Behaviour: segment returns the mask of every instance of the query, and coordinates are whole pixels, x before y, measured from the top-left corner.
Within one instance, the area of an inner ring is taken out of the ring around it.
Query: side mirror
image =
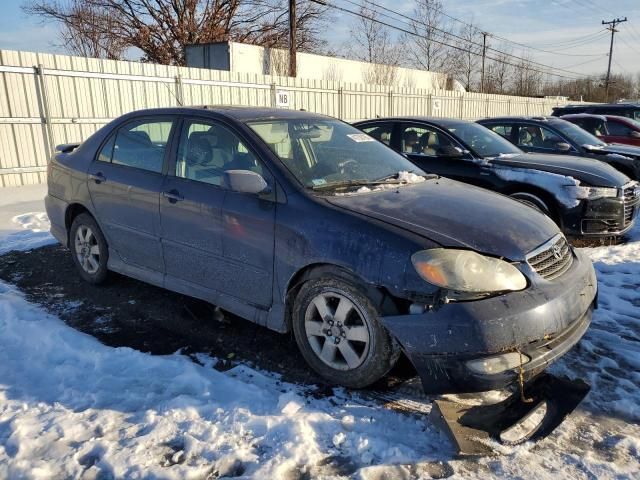
[[[254,194],[267,194],[271,191],[267,183],[261,175],[249,170],[228,170],[224,172],[223,182],[225,186],[231,190],[236,192]]]
[[[463,157],[464,153],[457,148],[451,145],[446,145],[437,148],[436,152],[437,156],[450,159],[458,159]]]
[[[631,131],[630,136],[631,137],[636,139],[640,139],[640,131]]]
[[[556,148],[561,151],[563,152],[567,152],[571,150],[571,145],[565,142],[560,142],[556,144]]]

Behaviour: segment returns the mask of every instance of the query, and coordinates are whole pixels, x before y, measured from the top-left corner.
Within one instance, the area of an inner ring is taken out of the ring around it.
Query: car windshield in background
[[[497,157],[501,155],[516,154],[524,153],[518,148],[498,134],[481,125],[474,123],[461,123],[453,127],[449,127],[448,130],[482,158]]]
[[[328,119],[285,120],[276,120],[248,122],[249,127],[266,143],[298,181],[308,188],[318,190],[385,183],[401,182],[400,172],[412,172],[418,175],[425,175],[417,167],[402,156],[363,132],[342,122]]]
[[[606,143],[602,141],[592,134],[572,123],[564,120],[553,122],[553,126],[575,143],[582,146],[588,145],[589,146],[606,146]]]

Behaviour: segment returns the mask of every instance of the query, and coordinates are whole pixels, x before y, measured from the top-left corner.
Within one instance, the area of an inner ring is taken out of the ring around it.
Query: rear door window
[[[111,163],[158,173],[162,172],[166,149],[171,133],[174,121],[170,119],[154,120],[145,119],[131,122],[122,127],[117,131],[111,152]],[[106,160],[108,153],[109,141],[99,156],[99,160]]]
[[[497,133],[507,140],[510,140],[513,128],[511,125],[492,125],[494,126],[489,126],[490,129],[496,133]]]

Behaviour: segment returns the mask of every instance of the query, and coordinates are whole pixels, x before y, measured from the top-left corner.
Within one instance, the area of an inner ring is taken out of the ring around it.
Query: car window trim
[[[172,144],[179,115],[166,114],[158,116],[145,115],[129,118],[118,124],[103,140],[96,151],[92,160],[92,164],[106,164],[163,176],[166,175],[166,170],[169,159],[169,149]],[[121,129],[127,126],[128,124],[137,122],[146,119],[152,120],[148,123],[156,123],[162,121],[157,119],[169,119],[172,124],[167,141],[164,152],[162,168],[160,172],[122,164],[117,164],[113,163],[113,154],[115,150],[115,143],[117,136]],[[113,138],[114,142],[109,162],[101,161],[98,158],[103,149]]]

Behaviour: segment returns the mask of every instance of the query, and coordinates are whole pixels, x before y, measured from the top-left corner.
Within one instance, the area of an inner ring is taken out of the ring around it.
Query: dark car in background
[[[552,116],[559,117],[570,114],[574,114],[583,113],[601,115],[610,115],[627,117],[640,122],[640,103],[617,103],[615,104],[583,104],[569,105],[553,108]]]
[[[403,350],[419,372],[426,391],[463,391],[486,390],[533,378],[580,340],[590,323],[597,284],[591,261],[569,245],[555,224],[546,216],[504,196],[422,172],[407,159],[348,124],[329,117],[298,111],[255,108],[212,107],[155,109],[129,113],[105,126],[82,143],[62,146],[49,164],[47,207],[53,235],[67,247],[81,277],[94,285],[104,281],[109,270],[207,301],[237,315],[282,333],[292,331],[304,359],[328,381],[351,387],[365,387],[387,374]]]
[[[563,115],[561,118],[577,125],[606,143],[614,143],[630,145],[640,148],[640,122],[627,117],[608,115],[580,114]]]
[[[561,227],[565,234],[575,237],[588,236],[620,236],[632,227],[640,201],[637,183],[610,166],[595,160],[566,156],[527,154],[497,134],[475,123],[454,119],[412,117],[408,118],[383,118],[355,123],[357,127],[407,156],[414,164],[423,170],[502,193],[538,209],[553,218]]]
[[[550,117],[502,117],[479,120],[478,122],[502,136],[526,152],[546,154],[579,156],[591,158],[606,162],[632,179],[640,180],[640,148],[627,145],[608,144],[576,125],[560,118]]]

